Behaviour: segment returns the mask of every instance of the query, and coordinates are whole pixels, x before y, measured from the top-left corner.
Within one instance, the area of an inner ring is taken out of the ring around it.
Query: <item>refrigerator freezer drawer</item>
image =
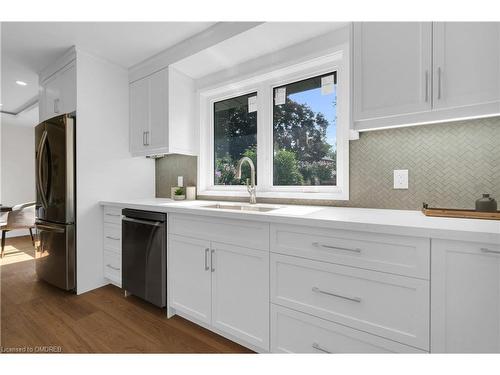
[[[39,278],[53,285],[66,290],[73,290],[76,286],[76,260],[75,225],[66,225],[37,221],[35,225],[37,233],[37,245],[35,257],[36,272]]]

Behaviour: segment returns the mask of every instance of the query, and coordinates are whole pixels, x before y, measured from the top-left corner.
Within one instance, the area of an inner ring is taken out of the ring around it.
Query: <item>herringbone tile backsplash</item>
[[[420,209],[423,201],[435,207],[464,208],[473,208],[475,200],[483,193],[489,193],[500,201],[500,117],[386,130],[362,133],[359,140],[350,142],[350,202],[346,205],[361,207],[405,209]],[[393,190],[393,169],[409,169],[409,190]]]
[[[423,201],[435,207],[462,208],[474,208],[474,201],[484,193],[489,193],[500,202],[500,117],[376,131],[361,133],[359,140],[350,142],[350,201],[313,201],[315,205],[330,205],[375,208],[406,209],[420,209]],[[179,175],[182,171],[196,177],[196,171],[191,171],[195,164],[187,157],[179,161],[170,156],[156,161],[157,171],[157,197],[166,197],[170,196],[170,185],[158,182],[164,181],[163,176],[168,174],[165,169],[174,169]],[[393,169],[409,169],[409,190],[393,190]],[[258,199],[259,202],[280,203],[311,204],[308,200]],[[212,197],[198,197],[202,199],[216,199]],[[239,200],[234,198],[226,198],[230,200]]]

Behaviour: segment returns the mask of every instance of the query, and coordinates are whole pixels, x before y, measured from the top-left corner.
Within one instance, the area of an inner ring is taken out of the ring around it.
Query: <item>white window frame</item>
[[[289,199],[322,199],[349,200],[349,142],[350,120],[350,97],[349,66],[347,45],[343,45],[341,49],[307,61],[287,66],[237,82],[226,83],[212,89],[199,91],[200,149],[198,164],[198,194],[209,196],[232,197],[247,197],[248,193],[244,185],[214,185],[214,132],[213,113],[214,103],[230,98],[255,92],[257,93],[257,197]],[[273,186],[273,92],[276,87],[335,71],[337,72],[337,120],[336,124],[337,152],[337,186]]]

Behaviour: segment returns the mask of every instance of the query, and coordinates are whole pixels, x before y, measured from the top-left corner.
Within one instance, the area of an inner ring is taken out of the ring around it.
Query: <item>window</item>
[[[246,80],[238,82],[234,80],[218,87],[200,91],[200,144],[198,186],[200,195],[248,197],[248,193],[244,185],[250,174],[249,164],[243,164],[242,176],[240,180],[235,179],[237,162],[244,156],[251,157],[256,167],[257,197],[304,199],[348,199],[349,91],[349,70],[348,53],[338,50],[324,56],[265,73],[251,75]]]
[[[273,123],[273,185],[277,186],[304,185],[319,185],[336,186],[336,71],[274,88]]]
[[[236,170],[236,166],[239,159],[244,156],[250,157],[257,168],[257,111],[256,107],[257,93],[251,93],[220,101],[214,103],[213,107],[214,139],[214,185],[238,185],[245,182],[250,176],[250,167],[246,163],[242,168],[242,176],[241,180],[235,180]]]

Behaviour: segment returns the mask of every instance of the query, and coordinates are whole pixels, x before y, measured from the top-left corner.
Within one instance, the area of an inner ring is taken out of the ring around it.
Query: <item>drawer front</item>
[[[122,271],[121,256],[113,252],[104,251],[104,258],[103,256],[104,264],[104,276],[115,284],[121,287],[122,281]]]
[[[244,244],[245,247],[263,250],[269,250],[269,224],[265,223],[241,220],[234,220],[199,216],[195,215],[171,214],[169,217],[169,233],[194,238],[238,245]]]
[[[104,223],[119,224],[121,224],[122,214],[121,215],[122,208],[118,207],[109,206],[105,206],[104,209]]]
[[[121,225],[105,223],[104,226],[104,249],[110,251],[114,252],[121,255]]]
[[[430,239],[423,238],[359,232],[335,230],[297,226],[288,226],[276,224],[271,224],[271,251],[277,253],[296,256],[384,272],[425,279],[429,279],[430,269]]]
[[[338,324],[276,305],[271,305],[271,352],[276,353],[426,353],[424,351],[373,335]]]
[[[429,350],[429,281],[416,279],[325,263],[271,253],[271,302],[307,313],[357,329],[425,350]]]

